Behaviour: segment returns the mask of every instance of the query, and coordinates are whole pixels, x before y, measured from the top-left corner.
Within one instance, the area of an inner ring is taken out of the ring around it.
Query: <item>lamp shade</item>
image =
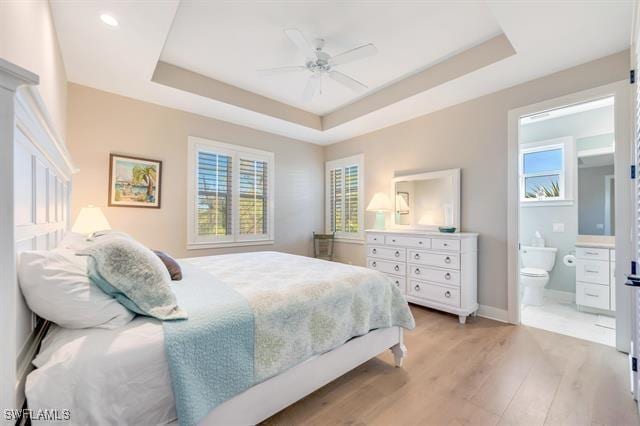
[[[388,211],[392,211],[393,209],[392,204],[387,194],[379,192],[374,195],[367,208],[367,211],[383,212]]]
[[[90,206],[81,209],[72,227],[72,231],[78,233],[88,235],[98,231],[107,230],[111,229],[110,225],[106,218],[99,207]]]

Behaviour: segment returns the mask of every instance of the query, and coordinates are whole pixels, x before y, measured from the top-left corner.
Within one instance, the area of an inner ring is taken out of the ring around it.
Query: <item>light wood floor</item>
[[[266,424],[373,425],[457,425],[466,424],[489,425],[543,425],[640,425],[640,420],[629,390],[626,355],[619,353],[613,348],[524,326],[513,326],[481,318],[470,318],[465,326],[458,325],[457,317],[411,305],[417,324],[415,331],[405,333],[408,356],[402,369],[394,368],[391,355],[386,353],[364,364],[267,420]]]

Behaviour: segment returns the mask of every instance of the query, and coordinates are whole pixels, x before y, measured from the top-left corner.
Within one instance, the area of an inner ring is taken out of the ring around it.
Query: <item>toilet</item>
[[[520,250],[521,267],[520,272],[520,284],[524,289],[524,293],[522,303],[527,305],[542,306],[544,300],[543,295],[545,287],[549,280],[549,273],[554,267],[557,250],[557,248],[545,247],[522,246]]]

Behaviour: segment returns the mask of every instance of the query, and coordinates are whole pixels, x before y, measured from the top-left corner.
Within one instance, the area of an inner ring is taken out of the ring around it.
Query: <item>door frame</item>
[[[624,278],[629,272],[632,242],[631,235],[633,186],[628,174],[629,168],[633,161],[633,150],[631,142],[631,87],[627,79],[617,82],[513,109],[508,112],[508,242],[507,246],[508,258],[508,322],[515,324],[520,324],[519,264],[520,264],[518,245],[519,241],[519,163],[518,159],[519,119],[524,116],[611,96],[615,97],[614,111],[615,129],[615,188],[616,192],[615,207],[616,233],[615,237],[616,259],[616,348],[623,352],[629,352],[631,336],[631,296],[629,288],[624,285]]]

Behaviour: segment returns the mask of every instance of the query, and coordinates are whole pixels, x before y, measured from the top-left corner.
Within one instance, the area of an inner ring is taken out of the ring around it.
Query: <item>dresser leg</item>
[[[394,356],[394,360],[396,368],[397,367],[401,367],[403,362],[404,357],[406,356],[407,352],[406,346],[405,346],[402,342],[397,344],[390,348]]]
[[[467,316],[465,315],[459,315],[459,320],[460,324],[465,324],[466,322]]]

